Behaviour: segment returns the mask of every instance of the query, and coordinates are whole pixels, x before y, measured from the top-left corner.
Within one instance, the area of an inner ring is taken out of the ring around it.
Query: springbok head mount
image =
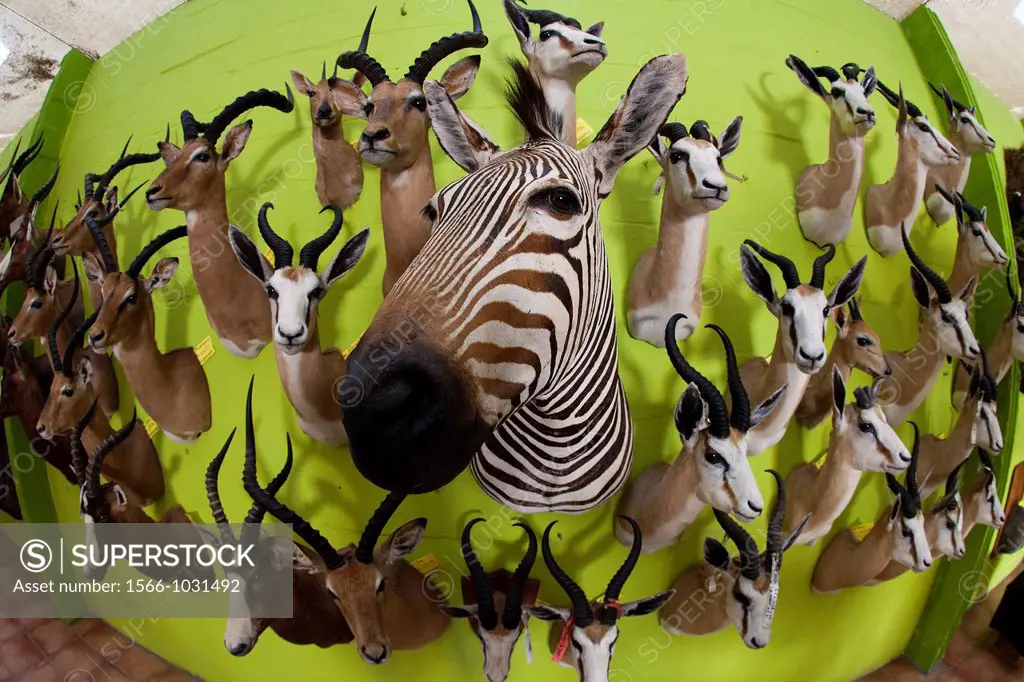
[[[0,269],[7,266],[2,275],[4,287],[13,279],[7,276],[20,270],[25,282],[25,297],[17,315],[6,331],[8,341],[15,347],[20,346],[27,339],[44,336],[50,323],[61,306],[58,300],[57,291],[58,284],[53,251],[48,245],[48,241],[54,230],[57,207],[55,206],[48,231],[34,248],[30,240],[19,241],[0,265]],[[13,262],[16,249],[19,253],[20,264]],[[30,252],[25,254],[25,246],[32,248]]]
[[[75,207],[77,213],[53,239],[54,250],[59,254],[81,255],[96,249],[87,220],[91,220],[102,227],[110,223],[127,202],[146,182],[141,183],[133,189],[119,203],[117,187],[111,186],[117,175],[128,168],[157,161],[162,157],[158,151],[150,154],[138,153],[126,154],[132,138],[129,138],[116,161],[105,171],[99,174],[87,173],[84,180],[84,194],[79,194]],[[164,144],[169,141],[169,126],[168,126]]]
[[[759,649],[769,644],[779,588],[779,579],[783,554],[801,533],[811,517],[807,516],[785,541],[782,533],[785,511],[785,489],[781,474],[769,469],[777,484],[778,495],[769,520],[765,550],[763,554],[759,552],[756,541],[728,514],[717,509],[712,510],[716,520],[738,549],[739,555],[733,560],[724,545],[713,538],[706,538],[704,544],[704,558],[709,565],[722,574],[732,585],[725,602],[726,613],[748,648]]]
[[[472,157],[477,170],[438,191],[423,210],[432,222],[431,237],[387,298],[352,354],[339,398],[354,460],[362,475],[380,487],[418,493],[436,489],[457,477],[499,423],[543,390],[567,380],[562,372],[577,359],[594,351],[590,340],[615,334],[604,246],[599,227],[599,207],[611,191],[618,169],[650,143],[685,90],[687,75],[683,54],[657,57],[641,69],[614,113],[588,146],[578,151],[561,142],[559,118],[553,114],[538,83],[520,64],[508,94],[511,107],[529,133],[529,142],[508,152],[474,150],[452,101],[443,93],[431,115],[435,131],[453,159]],[[399,333],[406,339],[382,366],[380,349]],[[511,318],[531,332],[517,335],[512,346],[505,322]],[[538,258],[566,265],[546,274],[537,268]],[[573,303],[567,292],[578,289],[587,292],[587,302]],[[427,406],[417,418],[408,417],[413,404]],[[397,418],[409,428],[394,429]],[[455,274],[465,283],[452,286]],[[361,399],[351,400],[351,391],[359,392]]]
[[[328,78],[326,70],[326,62],[324,62],[320,79],[315,84],[300,71],[291,70],[292,81],[298,91],[310,98],[310,114],[313,125],[323,128],[329,127],[339,122],[343,114],[366,119],[363,107],[357,104],[366,101],[360,87],[365,78],[358,72],[354,80],[341,79],[337,76],[338,65],[335,64],[333,74]]]
[[[244,488],[255,502],[281,522],[292,524],[293,531],[324,560],[326,586],[352,630],[360,656],[368,663],[377,665],[390,657],[391,648],[381,615],[381,604],[388,581],[395,580],[394,566],[415,550],[427,525],[426,518],[418,518],[403,525],[377,548],[377,543],[386,525],[404,499],[404,494],[390,493],[374,513],[364,529],[358,545],[351,544],[339,550],[334,548],[328,540],[307,521],[271,495],[269,489],[261,488],[256,477],[255,452],[247,450],[243,479]],[[252,426],[252,381],[247,398],[246,418],[247,438]]]
[[[224,635],[225,648],[234,656],[244,656],[254,648],[261,634],[270,624],[270,619],[246,617],[254,611],[253,605],[267,602],[266,589],[275,582],[266,578],[257,567],[290,566],[292,562],[291,551],[286,558],[276,554],[283,545],[269,541],[261,533],[261,526],[266,510],[254,501],[245,517],[239,536],[236,538],[220,499],[218,478],[223,462],[235,435],[233,429],[222,448],[208,466],[205,479],[207,496],[214,521],[218,525],[220,545],[251,547],[252,563],[247,566],[241,565],[226,569],[225,574],[239,583],[239,588],[229,596],[230,613]],[[288,437],[286,447],[287,454],[284,466],[267,487],[268,494],[276,495],[289,476],[293,465],[292,443]],[[255,441],[251,422],[247,422],[245,447],[247,454],[251,449],[255,454]]]
[[[995,151],[996,141],[990,133],[982,126],[977,117],[977,111],[975,106],[969,107],[954,99],[943,84],[939,89],[929,81],[930,88],[942,99],[952,131],[960,132],[962,140],[963,152],[967,154],[985,153]]]
[[[480,19],[472,0],[468,0],[473,22],[473,30],[442,37],[421,53],[399,81],[392,81],[383,67],[366,52],[375,10],[371,14],[364,31],[359,49],[340,54],[335,62],[342,68],[352,68],[364,75],[373,88],[368,98],[362,92],[352,93],[346,106],[350,108],[361,108],[368,123],[360,138],[359,153],[366,162],[387,170],[400,170],[410,167],[428,148],[428,132],[431,122],[428,115],[424,84],[431,70],[445,58],[463,49],[485,47],[489,40],[482,30]],[[479,69],[480,59],[479,55],[462,59],[449,67],[439,82],[449,97],[456,99],[469,91]]]
[[[743,243],[740,250],[743,276],[748,285],[766,304],[768,308],[779,320],[779,333],[787,362],[795,363],[804,374],[815,374],[825,362],[826,354],[824,335],[826,322],[832,309],[844,305],[854,297],[861,283],[867,259],[863,257],[850,269],[826,296],[824,290],[826,265],[835,257],[835,247],[829,244],[823,253],[815,259],[810,280],[805,284],[801,283],[797,268],[789,258],[772,252],[748,238]],[[777,295],[766,267],[753,253],[778,266],[787,289],[781,297]]]
[[[1011,276],[1009,268],[1006,268],[1006,284],[1011,305],[1006,324],[1012,325],[1012,332],[1011,353],[1015,359],[1024,362],[1024,299],[1014,290],[1013,283],[1015,277]]]
[[[1004,441],[998,418],[997,391],[997,384],[990,368],[986,351],[981,347],[981,363],[973,368],[969,390],[969,395],[976,399],[977,417],[975,421],[972,442],[980,448],[998,454],[1003,449]]]
[[[549,571],[570,599],[571,607],[557,607],[544,604],[529,605],[524,607],[531,615],[545,621],[564,621],[563,639],[567,637],[575,652],[574,661],[580,679],[589,682],[607,682],[616,641],[619,635],[618,622],[623,617],[645,615],[656,611],[671,598],[676,590],[668,590],[640,600],[623,604],[619,602],[619,596],[639,557],[642,545],[642,533],[637,523],[630,517],[621,516],[633,529],[633,544],[623,564],[610,580],[600,603],[591,603],[582,589],[558,564],[551,550],[550,533],[557,522],[551,522],[545,530],[542,543],[543,556]]]
[[[984,479],[982,491],[984,502],[975,518],[975,523],[986,525],[997,528],[1002,528],[1006,522],[1006,514],[1000,498],[999,486],[993,462],[988,452],[978,447],[977,452],[980,463],[980,472]]]
[[[959,162],[962,153],[954,146],[932,125],[928,119],[915,104],[904,98],[901,84],[898,94],[879,81],[878,88],[885,99],[898,110],[897,133],[901,139],[908,138],[914,143],[921,159],[926,166],[950,165]]]
[[[318,262],[324,250],[334,242],[342,229],[343,217],[341,209],[331,206],[325,207],[321,212],[331,210],[334,214],[332,224],[325,233],[304,245],[300,252],[298,266],[292,265],[294,252],[290,243],[275,233],[268,221],[267,211],[274,206],[269,201],[261,207],[258,217],[258,226],[263,239],[274,252],[274,268],[270,267],[260,250],[246,234],[233,225],[229,229],[230,244],[242,266],[265,287],[269,298],[274,328],[274,341],[283,353],[292,354],[300,352],[310,338],[315,333],[318,303],[325,297],[331,285],[354,267],[364,252],[370,229],[364,229],[343,245],[322,274],[317,274]]]
[[[604,22],[599,22],[584,30],[576,19],[548,10],[532,10],[521,7],[513,0],[503,0],[504,8],[532,72],[542,81],[550,79],[560,80],[574,86],[602,63],[607,56],[607,47],[601,38]],[[539,33],[535,39],[531,34],[530,23],[538,27]]]
[[[20,213],[13,218],[9,226],[11,249],[0,262],[0,277],[9,280],[8,272],[11,268],[17,245],[22,244],[22,250],[31,249],[33,244],[36,244],[37,234],[35,227],[35,218],[40,205],[50,194],[58,177],[60,167],[57,163],[50,178],[35,192],[30,197],[28,203]],[[48,244],[52,236],[52,229],[45,240],[36,247],[37,251]],[[55,220],[56,209],[55,205],[54,214],[51,223]],[[0,211],[2,211],[2,204],[0,204]]]
[[[948,476],[943,497],[935,503],[929,511],[930,515],[938,516],[935,535],[930,546],[936,556],[947,556],[956,559],[963,557],[965,553],[965,547],[963,534],[964,516],[964,506],[960,491],[960,473],[966,461],[960,463]]]
[[[532,529],[524,523],[513,524],[526,532],[529,544],[527,551],[511,579],[508,593],[496,592],[492,587],[487,574],[478,559],[472,546],[471,531],[476,524],[484,522],[484,518],[475,518],[465,526],[462,536],[462,554],[470,574],[470,578],[476,597],[476,604],[461,606],[446,606],[442,608],[452,618],[468,618],[470,626],[482,643],[484,674],[489,682],[505,682],[510,671],[511,657],[518,641],[527,628],[528,614],[524,609],[523,602],[529,576],[536,558],[538,545],[536,536]]]
[[[950,192],[936,183],[935,188],[954,208],[957,220],[957,226],[961,241],[965,240],[969,253],[970,262],[982,267],[994,267],[1003,268],[1007,266],[1009,259],[1005,252],[995,239],[987,225],[987,207],[978,209],[969,203],[961,192]]]
[[[674,417],[676,427],[685,448],[684,455],[695,458],[698,475],[697,496],[716,509],[737,515],[745,520],[756,518],[763,510],[764,503],[749,463],[746,433],[769,415],[787,388],[781,387],[751,411],[746,390],[741,380],[736,357],[729,336],[717,325],[705,325],[718,334],[724,344],[728,371],[728,384],[732,402],[732,413],[728,412],[724,398],[718,388],[687,362],[677,346],[675,328],[684,315],[675,313],[666,324],[666,349],[676,372],[689,384],[677,403]]]
[[[649,148],[669,178],[669,186],[675,201],[683,207],[695,205],[709,211],[719,208],[729,199],[730,192],[726,177],[736,177],[725,171],[723,160],[737,149],[740,141],[742,117],[738,116],[727,126],[719,139],[713,135],[707,122],[700,120],[694,122],[688,130],[684,124],[676,122],[664,124]],[[661,141],[662,136],[666,139],[667,145]]]
[[[187,226],[178,226],[159,235],[143,248],[125,271],[119,271],[101,232],[94,232],[101,253],[102,265],[94,258],[86,257],[86,265],[90,280],[101,283],[103,301],[95,313],[96,319],[89,336],[89,344],[94,351],[102,353],[135,334],[140,328],[153,326],[153,308],[151,292],[167,284],[173,277],[179,262],[177,257],[164,258],[157,263],[149,277],[142,276],[141,272],[146,263],[164,246],[187,236]]]
[[[200,206],[210,190],[218,187],[223,191],[224,175],[231,161],[241,153],[252,131],[252,121],[248,120],[225,131],[230,123],[244,113],[258,107],[269,107],[287,114],[294,109],[293,93],[286,83],[286,95],[265,89],[247,92],[229,104],[208,123],[198,122],[189,110],[181,111],[181,122],[184,141],[180,148],[167,141],[157,144],[166,167],[150,185],[146,192],[147,205],[154,211],[172,207],[186,212]],[[222,135],[224,139],[219,152],[216,146]]]
[[[968,304],[973,298],[978,279],[972,277],[960,292],[953,294],[945,280],[925,263],[910,245],[905,224],[901,225],[903,245],[912,263],[911,276],[913,293],[923,312],[930,320],[937,337],[938,352],[948,356],[972,361],[978,358],[980,347],[968,320]]]
[[[855,64],[851,63],[842,67],[842,74],[830,66],[811,67],[798,57],[791,54],[786,60],[786,65],[795,72],[801,82],[813,93],[818,96],[828,104],[842,131],[848,135],[865,135],[876,124],[876,113],[867,98],[873,93],[878,84],[873,65],[865,71]],[[831,84],[827,90],[821,81],[823,77]],[[858,81],[858,76],[863,71],[864,75],[862,80]]]
[[[20,182],[20,176],[24,171],[40,154],[44,145],[44,138],[41,136],[23,152],[19,154],[21,139],[17,141],[9,164],[0,177],[3,187],[0,197],[0,224],[8,224],[17,218],[23,211],[24,194]]]
[[[888,523],[888,529],[895,539],[892,559],[918,572],[922,572],[932,565],[932,556],[924,524],[921,503],[921,494],[918,486],[917,473],[920,438],[919,430],[916,423],[910,422],[914,432],[914,439],[911,454],[911,462],[906,472],[905,487],[890,473],[885,474],[888,487],[896,497]]]
[[[851,298],[846,307],[839,306],[832,309],[832,317],[837,329],[837,343],[845,343],[847,359],[853,367],[869,374],[876,379],[882,377],[891,375],[892,369],[885,357],[880,337],[874,329],[864,321],[857,298]]]
[[[846,406],[846,385],[837,367],[833,367],[832,381],[833,389],[833,436],[848,438],[852,452],[853,467],[859,471],[871,472],[902,473],[911,462],[910,453],[888,422],[878,402],[874,387],[860,387],[854,390],[854,402]]]

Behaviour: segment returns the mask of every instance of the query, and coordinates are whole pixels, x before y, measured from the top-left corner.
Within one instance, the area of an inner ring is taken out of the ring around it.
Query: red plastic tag
[[[558,643],[554,652],[551,660],[556,663],[560,663],[563,659],[568,649],[571,633],[573,626],[573,617],[571,616],[565,623]]]

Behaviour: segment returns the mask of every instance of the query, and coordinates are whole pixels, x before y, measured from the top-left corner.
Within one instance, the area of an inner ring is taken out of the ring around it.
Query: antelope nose
[[[975,358],[980,355],[980,348],[976,345],[972,345],[967,349],[971,359]]]
[[[330,106],[326,103],[319,105],[317,112],[317,117],[325,119],[330,118],[331,114],[331,110]]]
[[[589,37],[584,39],[584,44],[596,45],[600,45],[604,44],[603,41],[596,38]]]
[[[149,200],[156,196],[162,190],[162,186],[158,185],[153,185],[147,189],[145,194],[148,201]]]
[[[856,113],[868,117],[873,117],[874,113],[872,110],[861,107],[856,108]]]
[[[41,423],[37,423],[36,428],[38,435],[43,438],[46,439],[47,430],[45,425]]]
[[[763,506],[759,506],[752,502],[748,501],[746,506],[758,516],[763,510]]]
[[[765,644],[758,638],[755,637],[751,639],[751,644],[752,648],[757,649],[764,648]]]
[[[932,561],[929,559],[927,559],[922,561],[922,566],[923,564],[924,569],[928,569],[932,565]]]
[[[99,342],[105,337],[105,332],[101,332],[94,334],[90,334],[90,341],[93,345]]]
[[[390,131],[386,128],[382,128],[375,131],[364,131],[361,136],[366,142],[371,142],[380,141],[390,138]]]
[[[892,375],[892,369],[891,365],[887,362],[885,367],[884,374],[887,378],[888,377]]]
[[[714,183],[707,179],[702,179],[702,185],[707,188],[720,192],[724,191],[728,188],[723,185],[719,185]]]
[[[303,334],[303,330],[301,328],[294,333],[287,333],[281,326],[277,326],[277,333],[282,337],[290,341],[291,341],[299,337]]]
[[[374,664],[380,664],[387,658],[388,654],[387,648],[382,645],[372,645],[370,646],[365,646],[361,648],[361,653],[366,660]]]
[[[232,656],[242,656],[248,653],[251,648],[246,644],[242,643],[227,648],[229,652]]]
[[[822,351],[818,354],[813,356],[809,354],[801,348],[799,351],[799,355],[805,359],[811,362],[817,362],[823,359],[825,355],[825,351]]]

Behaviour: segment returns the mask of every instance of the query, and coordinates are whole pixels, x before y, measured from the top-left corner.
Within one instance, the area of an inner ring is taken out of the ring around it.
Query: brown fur
[[[1012,352],[1013,335],[1016,323],[1016,317],[1012,308],[1010,314],[1005,318],[996,335],[987,353],[993,377],[997,385],[1001,382],[1013,365],[1014,359]],[[962,362],[957,362],[954,380],[953,397],[953,405],[961,409],[970,387],[971,376],[964,367]]]
[[[868,190],[865,202],[866,224],[869,228],[873,227],[900,230],[902,220],[907,220],[907,227],[909,232],[916,217],[912,208],[921,200],[921,189],[916,181],[917,169],[920,162],[916,140],[900,133],[897,164],[891,179],[885,183],[871,186]]]
[[[929,167],[925,188],[924,196],[926,200],[936,193],[935,185],[937,184],[950,191],[962,191],[968,178],[971,162],[971,154],[963,153],[961,157],[952,165]],[[955,128],[947,133],[946,137],[952,145],[964,153],[969,147],[965,142],[962,130]]]
[[[845,529],[832,539],[817,562],[812,578],[812,586],[815,591],[827,593],[865,584],[874,579],[889,565],[893,551],[895,539],[893,533],[899,531],[899,524],[894,524],[894,530],[887,530],[892,506],[887,506],[862,542],[857,540],[850,528]]]
[[[86,254],[90,254],[102,262],[101,253],[84,219],[91,212],[98,223],[104,220],[117,204],[117,188],[113,188],[107,193],[105,202],[96,201],[88,196],[73,218],[67,223],[62,231],[55,233],[53,240],[55,250],[62,254],[84,258]],[[115,262],[118,260],[117,241],[114,227],[116,217],[101,228]],[[99,307],[103,301],[99,283],[89,282],[90,301],[94,309]]]
[[[673,634],[683,634],[699,636],[721,631],[730,625],[726,610],[726,598],[729,587],[727,579],[715,569],[703,561],[684,570],[674,583],[675,594],[662,608],[659,613],[660,627]]]
[[[924,490],[941,485],[958,465],[969,457],[974,448],[974,433],[979,411],[979,396],[971,396],[966,401],[948,437],[944,438],[935,434],[923,434],[920,440],[920,460],[918,476]]]
[[[890,351],[884,355],[892,370],[892,375],[884,379],[879,385],[878,392],[884,403],[906,406],[911,404],[930,392],[941,370],[944,359],[934,346],[937,332],[934,328],[930,316],[924,314],[923,309],[920,315],[918,341],[914,347],[905,351]],[[927,343],[932,343],[933,347],[928,348]],[[931,305],[936,305],[934,297]],[[893,426],[899,425],[890,420]]]
[[[814,208],[829,209],[837,209],[844,198],[854,197],[850,206],[851,216],[856,197],[856,187],[859,182],[864,162],[864,136],[859,133],[848,135],[842,131],[841,127],[833,111],[830,115],[830,130],[828,159],[825,163],[808,165],[802,172],[797,183],[796,204],[798,212]]]

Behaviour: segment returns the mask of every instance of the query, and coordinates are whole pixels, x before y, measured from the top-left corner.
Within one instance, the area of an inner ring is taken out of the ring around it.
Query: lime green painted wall
[[[776,323],[738,276],[738,244],[748,236],[791,256],[806,273],[817,250],[801,239],[792,209],[795,178],[808,162],[825,160],[828,132],[827,111],[782,63],[791,51],[813,64],[874,63],[883,81],[902,82],[909,97],[938,121],[938,111],[899,25],[857,0],[777,2],[750,0],[650,1],[638,13],[620,2],[573,0],[557,7],[587,23],[605,19],[610,58],[579,89],[579,113],[594,129],[600,126],[640,65],[652,55],[681,50],[689,57],[690,85],[672,120],[706,119],[719,132],[738,113],[744,116],[744,137],[728,168],[750,179],[734,186],[732,202],[713,216],[706,276],[716,293],[707,297],[706,319],[728,329],[742,358],[771,351]],[[363,3],[194,0],[147,27],[97,62],[82,84],[61,157],[64,168],[55,195],[70,203],[84,173],[107,167],[131,133],[134,149],[149,149],[185,106],[205,120],[246,89],[281,88],[291,67],[316,75],[322,61],[356,45],[369,6]],[[786,558],[772,644],[766,651],[747,651],[733,629],[704,639],[667,637],[651,616],[626,623],[617,647],[614,680],[662,679],[685,672],[691,678],[847,681],[902,652],[927,598],[933,574],[909,575],[887,584],[826,597],[812,596],[808,582],[821,546],[793,549]],[[207,366],[214,394],[214,429],[191,448],[156,439],[171,485],[155,513],[175,502],[209,521],[202,481],[205,466],[243,414],[244,388],[251,374],[257,374],[257,431],[263,472],[280,465],[285,429],[295,438],[299,463],[281,495],[339,545],[354,538],[382,495],[358,477],[345,451],[315,445],[302,435],[282,391],[270,351],[248,363],[218,348]],[[300,667],[310,681],[357,674],[360,679],[471,679],[479,674],[479,644],[463,623],[421,653],[399,653],[382,668],[367,668],[349,646],[322,651],[289,647],[268,633],[250,656],[235,660],[223,650],[221,621],[146,621],[116,623],[141,643],[209,680],[285,677]],[[670,416],[682,387],[662,352],[627,337],[623,301],[631,266],[656,237],[659,200],[649,193],[659,169],[643,154],[625,168],[602,212],[619,319],[620,367],[636,426],[636,469],[674,457],[680,446]],[[275,229],[297,241],[326,228],[315,201],[307,104],[301,100],[292,115],[256,110],[249,146],[228,172],[228,206],[234,223],[251,230],[259,204],[273,200]],[[444,491],[407,501],[395,522],[423,515],[431,521],[420,553],[435,553],[455,583],[462,568],[456,541],[463,524],[478,512],[494,520],[500,539],[480,554],[488,566],[512,565],[520,551],[520,534],[466,473]],[[383,262],[377,172],[367,167],[363,198],[346,216],[346,236],[368,224],[373,232],[365,259],[320,306],[323,341],[345,348],[364,330],[379,303]],[[862,307],[889,348],[908,348],[916,341],[917,308],[907,285],[909,264],[903,255],[886,262],[868,249],[859,205],[854,227],[826,278],[831,284],[864,253],[870,253]],[[371,51],[396,76],[437,36],[468,28],[468,10],[459,0],[424,0],[380,7]],[[506,146],[516,144],[522,136],[501,101],[506,56],[520,54],[497,0],[480,0],[480,12],[491,39],[477,83],[459,105]],[[612,505],[579,517],[561,517],[555,551],[590,594],[598,594],[626,551],[609,537]],[[180,241],[162,252],[183,258],[175,282],[164,291],[156,317],[163,348],[199,343],[210,332],[189,274],[186,245]],[[643,559],[624,591],[625,600],[665,589],[682,569],[698,560],[703,535],[721,535],[706,513],[675,547]],[[752,461],[766,497],[773,498],[767,467],[787,471],[825,449],[829,426],[806,432],[794,426],[780,445]],[[180,212],[152,213],[136,198],[117,221],[121,262],[128,262],[149,238],[184,221]],[[867,140],[868,163],[863,186],[888,179],[895,164],[895,111],[876,96],[879,125]],[[547,624],[532,624],[538,660],[528,667],[519,651],[511,680],[570,680],[571,674],[546,661]],[[929,226],[922,217],[913,238],[923,256],[944,271],[951,265],[955,233]],[[835,527],[873,520],[885,504],[884,481],[872,477]],[[683,347],[692,362],[725,385],[720,343],[711,334],[700,332]],[[249,505],[240,485],[241,447],[237,442],[224,467],[223,498],[231,519],[239,521]],[[945,431],[952,422],[946,367],[932,397],[916,417],[925,431]],[[75,519],[78,497],[53,475],[50,482],[61,519]],[[439,185],[462,176],[431,140]],[[132,168],[118,184],[124,189],[154,178],[156,166]],[[541,565],[537,567],[546,602],[565,601]],[[353,140],[363,124],[350,120],[345,129]],[[543,514],[529,521],[539,529],[551,519]],[[126,386],[121,415],[131,414]]]

